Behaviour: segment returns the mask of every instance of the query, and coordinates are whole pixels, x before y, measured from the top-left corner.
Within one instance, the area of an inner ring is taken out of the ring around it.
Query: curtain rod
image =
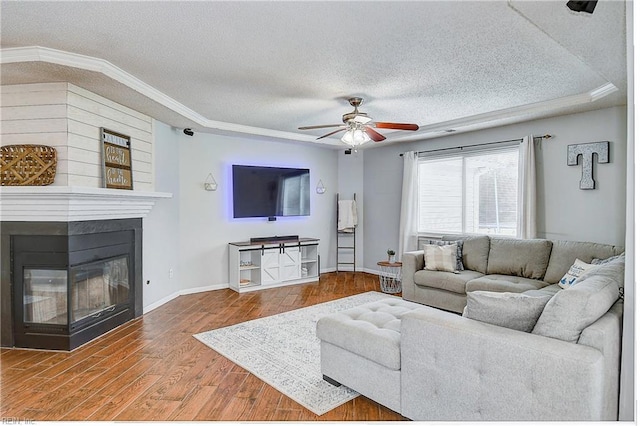
[[[522,137],[517,139],[507,140],[491,142],[454,147],[429,150],[419,151],[417,154],[419,155],[425,153],[435,152],[442,151],[458,149],[462,150],[466,148],[491,145],[512,142],[522,141]],[[534,136],[534,139],[548,139],[554,137],[549,134],[539,136]],[[404,153],[400,153],[399,156],[402,157]]]

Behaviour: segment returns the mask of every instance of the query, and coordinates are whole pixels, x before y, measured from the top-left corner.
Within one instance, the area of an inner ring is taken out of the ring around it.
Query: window
[[[280,188],[281,192],[280,196],[282,199],[282,216],[310,215],[310,207],[309,203],[310,197],[309,190],[310,192],[309,173],[297,173],[292,176],[285,176],[281,178]]]
[[[518,145],[504,148],[426,157],[419,158],[419,232],[439,234],[452,233],[471,233],[516,236],[517,228],[518,194],[517,196],[519,153]]]

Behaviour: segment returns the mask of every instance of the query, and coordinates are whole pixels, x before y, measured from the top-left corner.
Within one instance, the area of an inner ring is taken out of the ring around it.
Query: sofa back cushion
[[[541,280],[545,275],[552,247],[551,241],[540,239],[529,239],[529,240],[505,238],[494,238],[490,239],[490,246],[487,270],[487,274],[513,275],[532,279]]]
[[[531,333],[576,343],[583,330],[597,320],[609,310],[619,297],[617,281],[606,275],[592,275],[582,281],[575,284],[570,288],[559,291],[549,300]]]
[[[481,291],[474,291],[467,294],[467,305],[463,312],[463,317],[467,317],[475,320],[521,331],[529,332],[533,329],[547,302],[552,298],[551,294],[540,293],[531,295],[520,293]]]
[[[447,235],[442,238],[445,241],[452,241],[463,240],[462,254],[464,269],[476,271],[485,274],[487,273],[487,265],[489,252],[490,240],[488,236],[471,236]]]
[[[577,258],[586,263],[590,263],[595,258],[604,259],[623,252],[623,248],[610,245],[587,242],[559,241],[554,240],[548,266],[544,277],[544,281],[551,284],[558,283],[561,278],[565,275]]]

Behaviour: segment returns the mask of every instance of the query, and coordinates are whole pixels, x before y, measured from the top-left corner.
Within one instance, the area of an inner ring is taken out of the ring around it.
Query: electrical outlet
[[[169,271],[169,278],[172,279],[173,277],[174,272],[173,269],[170,268]]]

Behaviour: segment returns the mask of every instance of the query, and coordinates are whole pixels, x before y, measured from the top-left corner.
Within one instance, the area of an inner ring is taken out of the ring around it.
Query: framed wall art
[[[130,137],[101,127],[100,134],[102,148],[103,168],[103,186],[106,188],[133,190],[131,150],[131,142]]]

